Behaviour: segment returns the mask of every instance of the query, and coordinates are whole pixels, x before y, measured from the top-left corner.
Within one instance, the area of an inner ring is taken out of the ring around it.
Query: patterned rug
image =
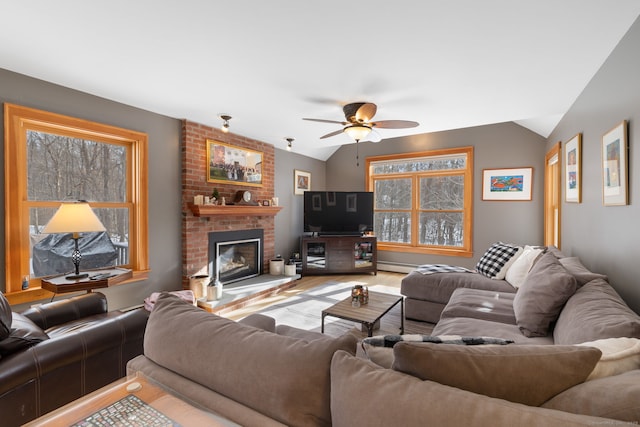
[[[329,281],[321,285],[263,309],[258,312],[276,318],[276,324],[284,324],[307,330],[321,332],[321,311],[350,296],[351,288],[360,282],[342,281]],[[325,316],[325,334],[336,337],[345,333],[350,332],[362,337],[366,337],[366,330],[362,331],[361,324],[329,316]],[[374,335],[398,334],[400,330],[400,308],[398,304],[388,313],[382,317],[379,330],[374,330]],[[434,326],[429,323],[405,320],[405,334],[429,334]],[[381,285],[373,285],[368,288],[372,291],[400,295],[398,288]]]

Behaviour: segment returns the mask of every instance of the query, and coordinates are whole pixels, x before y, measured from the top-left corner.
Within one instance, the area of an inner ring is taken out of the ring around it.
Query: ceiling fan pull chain
[[[359,144],[357,140],[356,141],[356,164],[358,168],[359,166]]]

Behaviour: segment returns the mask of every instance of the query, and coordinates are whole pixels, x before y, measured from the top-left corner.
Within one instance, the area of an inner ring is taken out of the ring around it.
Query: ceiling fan
[[[398,120],[392,120],[372,121],[377,109],[376,104],[363,102],[344,104],[343,109],[346,121],[340,121],[309,118],[302,118],[306,120],[327,123],[333,123],[343,125],[342,129],[328,133],[319,139],[323,139],[338,135],[343,132],[347,134],[357,142],[364,141],[379,142],[382,138],[373,128],[399,129],[416,127],[420,124],[414,121]]]

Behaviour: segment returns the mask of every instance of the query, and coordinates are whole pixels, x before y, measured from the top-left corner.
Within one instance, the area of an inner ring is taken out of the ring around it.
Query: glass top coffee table
[[[147,378],[140,372],[106,386],[26,424],[26,426],[77,426],[81,427],[90,426],[148,426],[185,427],[234,426],[238,425],[217,415],[197,407],[191,402],[162,385],[158,384]]]
[[[395,295],[377,292],[369,291],[369,297],[368,304],[361,305],[358,307],[352,307],[352,300],[351,296],[322,311],[322,317],[321,332],[324,333],[324,323],[326,315],[360,323],[366,327],[368,336],[371,337],[376,323],[396,305],[400,303],[400,319],[401,317],[400,333],[404,334],[404,310],[403,297],[399,295]]]

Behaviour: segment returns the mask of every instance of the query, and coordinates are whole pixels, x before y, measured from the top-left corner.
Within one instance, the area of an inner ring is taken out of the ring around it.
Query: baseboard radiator
[[[383,271],[395,272],[402,273],[409,273],[415,269],[417,265],[402,263],[383,261],[378,261],[377,265],[377,269]]]

